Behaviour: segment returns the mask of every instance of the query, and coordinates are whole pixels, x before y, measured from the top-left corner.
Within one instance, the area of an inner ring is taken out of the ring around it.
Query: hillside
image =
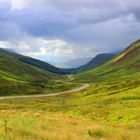
[[[90,60],[85,64],[79,67],[67,69],[60,69],[65,73],[70,74],[74,74],[87,71],[87,70],[95,68],[100,66],[112,59],[112,58],[116,56],[117,53],[102,53],[104,54],[99,54]]]
[[[65,85],[62,80],[62,83],[61,81],[63,78],[64,77],[57,74],[51,72],[55,72],[59,74],[60,70],[46,63],[39,60],[33,59],[32,58],[23,56],[19,54],[1,49],[0,50],[0,95],[15,95],[20,94],[18,95],[31,94],[40,94],[52,92],[56,90],[57,91],[61,91],[62,89],[66,89],[71,87],[71,84]]]
[[[18,54],[13,51],[8,50],[0,49],[1,54],[2,52],[8,55],[13,56],[11,57],[21,62],[23,62],[27,64],[30,64],[31,65],[39,68],[45,70],[55,73],[60,74],[64,74],[61,70],[61,69],[55,67],[43,61],[39,60],[29,57]]]
[[[94,68],[95,68],[102,65],[103,64],[110,60],[117,55],[114,53],[102,53],[104,54],[99,54],[96,56],[86,64],[78,68],[80,72],[81,71],[89,69]]]
[[[140,40],[137,41],[133,43],[121,53],[107,63],[95,69],[88,70],[77,75],[77,79],[91,82],[96,81],[100,81],[105,80],[109,81],[115,79],[122,78],[122,79],[128,76],[128,77],[135,76],[138,74],[139,74],[140,66]],[[90,78],[87,78],[88,77]]]

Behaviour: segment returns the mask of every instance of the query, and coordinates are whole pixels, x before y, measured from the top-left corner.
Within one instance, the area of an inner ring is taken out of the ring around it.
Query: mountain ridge
[[[0,48],[0,51],[8,54],[14,58],[24,63],[30,64],[31,65],[45,70],[55,73],[60,74],[64,74],[64,72],[60,69],[48,63],[34,58],[22,55],[12,51],[7,50]]]
[[[22,58],[25,56],[11,52],[1,49],[0,50],[0,95],[14,95],[21,94],[19,95],[30,94],[37,94],[41,92],[43,93],[45,88],[46,89],[48,90],[52,88],[51,85],[55,85],[55,80],[60,79],[61,79],[60,75],[51,72],[29,64],[24,62],[20,61],[20,58]]]
[[[138,40],[128,46],[123,52],[118,55],[108,62],[96,68],[85,71],[81,73],[77,74],[77,81],[78,79],[80,80],[92,82],[93,81],[100,81],[102,79],[110,81],[117,78],[124,78],[128,76],[128,77],[132,75],[135,77],[135,75],[139,73],[140,67],[140,40]],[[85,77],[89,77],[90,75],[90,78],[88,79]]]

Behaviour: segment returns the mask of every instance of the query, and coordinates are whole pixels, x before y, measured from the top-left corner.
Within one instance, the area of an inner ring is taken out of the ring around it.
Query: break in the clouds
[[[99,53],[106,52],[110,52],[120,50],[127,46],[131,42],[140,38],[140,1],[136,0],[70,0],[0,0],[0,42],[0,47],[7,48],[11,48],[15,50],[20,53],[34,57],[46,60],[48,59],[63,58],[63,59],[76,57],[93,56]]]

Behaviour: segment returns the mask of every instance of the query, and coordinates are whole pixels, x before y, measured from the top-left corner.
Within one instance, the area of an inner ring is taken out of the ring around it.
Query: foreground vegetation
[[[136,124],[135,123],[131,124],[116,124],[93,121],[82,117],[73,117],[73,116],[60,113],[53,113],[41,111],[38,111],[38,113],[31,111],[18,112],[13,110],[9,112],[9,115],[6,111],[2,111],[8,115],[6,122],[7,121],[6,127],[5,124],[5,120],[2,118],[0,118],[0,139],[3,140],[7,139],[6,140],[10,139],[15,140],[57,140],[55,139],[62,140],[73,140],[77,139],[84,140],[90,140],[94,139],[95,140],[101,139],[108,140],[106,139],[123,140],[130,140],[139,139],[139,133],[140,127]]]

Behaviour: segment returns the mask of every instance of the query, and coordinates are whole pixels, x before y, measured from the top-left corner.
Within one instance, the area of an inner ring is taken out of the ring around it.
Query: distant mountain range
[[[60,62],[48,61],[48,62],[56,67],[66,69],[76,68],[81,66],[89,62],[92,58],[93,57],[82,57],[78,58],[74,58],[69,60],[65,62]]]
[[[64,69],[62,70],[66,73],[72,73],[70,74],[74,73],[72,74],[77,73],[84,71],[98,67],[103,64],[107,62],[117,55],[117,53],[103,53],[101,54],[100,54],[94,57],[93,59],[89,60],[90,61],[86,63],[86,64],[79,67],[68,69]],[[88,59],[90,59],[89,57]],[[76,63],[78,63],[77,61]]]
[[[8,53],[13,56],[20,61],[42,69],[55,73],[60,74],[64,74],[75,73],[86,70],[87,69],[94,68],[99,66],[113,58],[118,53],[105,53],[99,54],[93,58],[91,57],[84,57],[73,59],[61,64],[59,64],[56,62],[50,62],[51,64],[48,63],[40,60],[25,56],[19,54],[14,51],[15,50],[9,49],[0,49]]]
[[[94,68],[95,68],[101,65],[110,60],[118,54],[116,53],[101,53],[103,54],[99,54],[96,56],[86,64],[78,68],[80,71],[83,70]]]
[[[59,74],[68,74],[75,73],[89,69],[98,67],[99,66],[112,59],[117,53],[105,53],[99,54],[93,58],[89,57],[84,57],[71,60],[63,64],[65,65],[62,66],[71,67],[69,68],[59,68],[48,63],[40,60],[25,56],[21,55],[10,49],[0,49],[0,53],[2,53],[2,52],[21,62],[28,64],[32,66],[37,67],[44,70],[54,73]],[[57,64],[56,62],[56,64],[54,63],[56,66]]]

